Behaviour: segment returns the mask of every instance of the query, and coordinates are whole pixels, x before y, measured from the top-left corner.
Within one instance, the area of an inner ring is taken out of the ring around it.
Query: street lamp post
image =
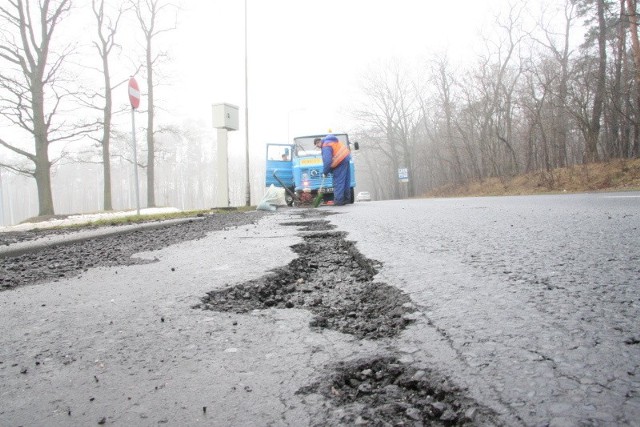
[[[247,37],[247,0],[245,0],[244,5],[244,55],[245,77],[245,126],[246,154],[245,152],[246,160],[246,201],[246,207],[251,205],[250,176],[249,153],[249,124],[248,101],[248,82]]]
[[[5,221],[4,214],[4,201],[3,190],[2,173],[2,169],[0,169],[0,226],[4,225]]]

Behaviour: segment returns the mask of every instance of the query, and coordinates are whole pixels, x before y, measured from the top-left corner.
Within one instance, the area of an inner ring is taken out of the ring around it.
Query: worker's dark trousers
[[[334,190],[334,204],[345,204],[350,203],[350,174],[349,159],[345,158],[337,167],[332,170]]]

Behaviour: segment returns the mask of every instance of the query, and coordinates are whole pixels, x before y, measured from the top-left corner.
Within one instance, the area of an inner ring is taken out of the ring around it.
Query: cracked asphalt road
[[[640,425],[640,193],[612,193],[552,196],[476,198],[398,201],[358,206],[332,218],[331,222],[349,233],[363,255],[380,261],[384,266],[376,278],[404,291],[424,310],[425,320],[409,327],[399,340],[399,348],[414,349],[413,359],[439,368],[460,386],[469,389],[472,397],[498,411],[511,424],[565,426],[588,425]]]
[[[128,248],[137,253],[127,265],[73,265],[76,273],[49,279],[37,277],[38,285],[12,286],[0,294],[0,319],[6,330],[0,338],[0,425],[87,425],[99,423],[123,425],[324,425],[386,425],[381,420],[407,419],[405,425],[419,425],[421,414],[434,411],[447,422],[453,409],[472,402],[457,420],[475,425],[638,425],[640,414],[640,340],[637,323],[640,306],[640,245],[638,193],[592,195],[420,200],[370,203],[318,210],[285,209],[235,226],[229,225],[168,247]],[[299,257],[290,247],[303,244],[305,232],[281,223],[318,220],[303,213],[337,213],[326,218],[365,258],[377,261],[375,279],[412,300],[412,320],[396,335],[367,340],[332,328],[313,328],[314,314],[303,307],[258,309],[242,313],[192,309],[209,292],[258,281]],[[433,394],[389,404],[398,384],[415,384],[415,376],[431,370],[448,385],[446,391],[463,393],[448,406],[433,401],[444,389],[434,389]],[[368,401],[350,403],[349,397],[365,390]],[[387,400],[373,412],[365,409],[383,396]],[[393,384],[384,379],[385,372],[400,376]],[[3,270],[15,264],[0,258]],[[160,247],[175,242],[167,235]],[[344,377],[350,387],[340,388]]]
[[[335,357],[350,354],[348,341],[340,337],[335,345],[330,334],[307,334],[309,313],[299,310],[254,312],[243,316],[199,311],[191,308],[207,291],[233,283],[259,277],[268,270],[289,262],[295,256],[288,246],[299,242],[295,228],[281,227],[276,216],[265,217],[259,226],[250,219],[237,220],[206,233],[189,233],[189,227],[183,225],[178,232],[165,232],[160,235],[160,248],[175,239],[183,242],[160,249],[151,242],[149,236],[119,240],[102,239],[83,243],[106,254],[115,254],[134,245],[136,254],[128,265],[106,265],[65,271],[65,277],[30,285],[23,283],[0,294],[0,318],[5,331],[0,338],[0,425],[91,425],[95,424],[140,425],[253,425],[257,422],[275,425],[295,425],[309,419],[308,412],[295,394],[297,384],[304,384],[318,366]],[[30,263],[52,262],[55,255],[27,257]],[[16,259],[2,259],[3,267],[16,264]],[[63,250],[79,250],[80,245],[71,245]],[[110,256],[103,256],[107,264],[115,259]],[[66,258],[76,258],[64,252]]]

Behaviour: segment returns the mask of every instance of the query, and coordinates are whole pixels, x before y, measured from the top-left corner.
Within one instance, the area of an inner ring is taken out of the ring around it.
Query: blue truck
[[[319,191],[323,194],[324,203],[330,204],[333,200],[333,185],[331,173],[323,181],[322,176],[323,165],[321,151],[313,145],[316,138],[324,138],[326,134],[295,137],[292,144],[267,144],[266,151],[266,176],[265,183],[267,187],[273,186],[285,188],[285,200],[289,206],[311,204]],[[353,148],[347,134],[333,133],[337,138],[351,149],[358,150],[358,142],[353,142]],[[350,203],[354,202],[355,173],[353,160],[353,156],[350,162],[351,189],[350,196]]]

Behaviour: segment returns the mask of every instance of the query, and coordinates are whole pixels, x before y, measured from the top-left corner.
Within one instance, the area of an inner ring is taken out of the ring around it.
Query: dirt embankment
[[[438,188],[425,194],[426,197],[490,196],[513,195],[524,195],[548,193],[572,193],[606,191],[627,191],[640,190],[640,159],[624,160],[620,159],[608,162],[594,163],[550,170],[533,172],[508,178],[502,177],[495,177],[459,185],[449,185]]]

